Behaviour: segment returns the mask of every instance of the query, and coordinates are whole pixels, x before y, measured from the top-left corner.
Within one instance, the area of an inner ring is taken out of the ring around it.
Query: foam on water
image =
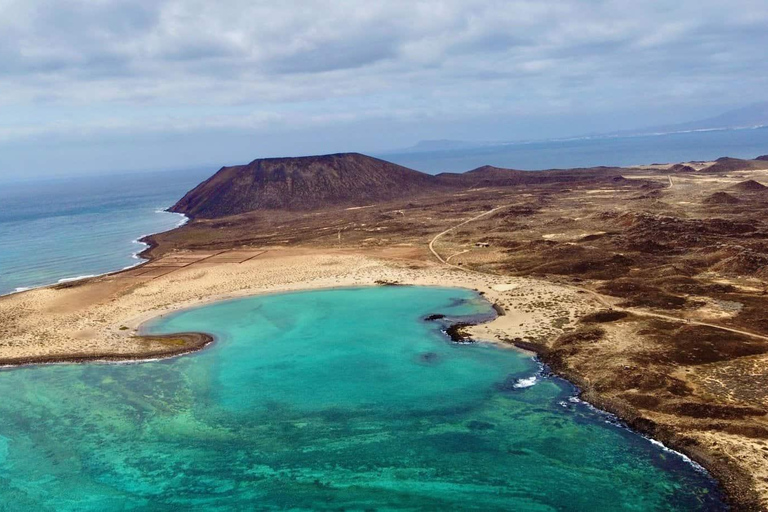
[[[60,279],[56,282],[61,283],[69,283],[91,278],[96,277],[96,275],[90,274],[89,275],[85,275],[81,276],[65,278]]]
[[[576,396],[572,396],[568,398],[568,402],[582,406],[587,408],[595,413],[604,417],[606,422],[628,430],[632,430],[622,420],[612,413],[602,410]],[[643,434],[638,434],[654,445],[666,452],[673,454],[698,471],[706,473],[706,469],[695,461],[683,453],[668,447],[662,442]],[[561,402],[561,406],[568,407],[565,402]]]
[[[20,289],[44,286],[77,276],[96,276],[123,269],[141,262],[139,255],[147,246],[138,240],[143,236],[175,228],[187,222],[185,215],[166,212],[157,205],[173,203],[207,174],[202,172],[191,173],[177,172],[115,176],[108,173],[96,180],[83,178],[15,184],[2,184],[0,190],[0,295]]]
[[[518,379],[516,383],[512,386],[515,388],[522,389],[534,386],[537,382],[537,376],[535,375],[530,377]]]

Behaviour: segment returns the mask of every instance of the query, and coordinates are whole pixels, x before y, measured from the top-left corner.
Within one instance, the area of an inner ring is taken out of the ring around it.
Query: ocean
[[[22,289],[54,283],[60,280],[115,271],[139,263],[135,254],[144,248],[134,241],[145,235],[171,229],[184,219],[162,211],[211,174],[212,170],[116,174],[104,171],[100,176],[0,184],[0,295]],[[459,172],[485,165],[523,169],[564,168],[603,165],[625,165],[714,159],[723,155],[749,158],[768,153],[768,128],[758,128],[615,138],[589,138],[500,145],[461,150],[378,155],[383,158],[429,173],[448,171]]]
[[[424,318],[437,312],[456,322],[494,316],[490,303],[471,290],[427,287],[368,287],[267,295],[223,302],[168,315],[145,327],[151,333],[202,331],[214,334],[216,342],[199,352],[174,359],[136,364],[71,364],[10,369],[0,372],[0,497],[4,510],[102,511],[107,510],[446,510],[591,511],[711,511],[725,509],[716,484],[705,472],[679,455],[623,427],[611,417],[575,399],[575,389],[565,381],[546,375],[531,356],[482,344],[451,344],[439,323]]]
[[[123,174],[105,173],[99,176],[37,180],[12,183],[0,183],[0,295],[69,279],[115,271],[141,262],[135,255],[146,247],[136,241],[143,236],[172,229],[185,220],[184,216],[163,212],[189,190],[209,175],[210,171],[187,171]]]
[[[411,153],[384,153],[380,157],[398,164],[431,173],[448,172],[462,172],[485,165],[526,170],[603,166],[627,166],[656,163],[673,163],[700,160],[709,161],[725,156],[746,159],[768,154],[768,127],[750,129],[699,131],[625,137],[599,137],[527,142],[491,145],[465,149]]]

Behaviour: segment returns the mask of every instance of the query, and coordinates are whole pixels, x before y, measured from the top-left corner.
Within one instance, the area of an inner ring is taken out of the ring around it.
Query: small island
[[[310,157],[257,160],[246,165],[224,168],[187,194],[171,210],[191,218],[185,226],[147,238],[146,264],[120,272],[0,298],[0,365],[62,362],[125,361],[170,357],[202,349],[214,340],[207,333],[146,336],[142,326],[162,315],[226,299],[281,292],[390,284],[455,287],[478,291],[496,312],[494,320],[477,325],[453,325],[455,335],[534,352],[555,372],[579,386],[583,399],[616,415],[633,428],[665,443],[703,465],[721,482],[733,504],[747,511],[768,505],[768,297],[765,284],[768,270],[768,161],[723,158],[716,161],[530,172],[486,166],[463,173],[429,175],[356,153]]]

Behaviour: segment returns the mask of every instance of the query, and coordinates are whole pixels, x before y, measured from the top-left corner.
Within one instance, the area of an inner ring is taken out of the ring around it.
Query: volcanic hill
[[[620,179],[622,169],[609,167],[597,167],[586,169],[553,169],[538,171],[530,171],[502,168],[487,165],[462,173],[438,173],[437,178],[440,182],[456,186],[469,187],[473,188],[494,186],[509,187],[530,185],[575,183],[587,181],[595,182],[607,180]]]
[[[689,165],[681,163],[677,163],[679,164],[672,165],[669,169],[670,172],[681,173],[689,173],[694,172],[697,170]]]
[[[442,187],[441,183],[433,176],[355,152],[329,155],[287,158],[256,159],[248,165],[224,167],[184,196],[170,211],[184,214],[192,218],[216,218],[258,210],[308,210],[331,206],[361,206],[376,202],[417,195]]]
[[[707,197],[703,200],[703,204],[709,205],[728,204],[736,204],[740,202],[740,200],[732,195],[725,192],[720,191],[713,194]]]
[[[622,179],[622,169],[607,167],[537,171],[526,171],[485,166],[463,173],[445,173],[430,175],[382,160],[357,153],[338,154],[302,157],[258,159],[246,165],[221,168],[217,173],[185,195],[170,211],[184,214],[193,219],[213,219],[255,211],[281,210],[286,211],[307,211],[325,208],[364,206],[399,199],[484,187],[506,187],[610,182],[614,184]]]
[[[733,190],[745,192],[761,192],[768,189],[766,186],[752,179],[736,184],[729,188]]]

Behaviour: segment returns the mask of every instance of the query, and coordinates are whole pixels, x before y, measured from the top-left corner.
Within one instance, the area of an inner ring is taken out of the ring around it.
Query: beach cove
[[[184,310],[149,322],[140,331],[154,336],[179,332],[208,332],[217,338],[207,349],[181,358],[140,364],[40,366],[3,371],[0,386],[15,390],[2,406],[3,470],[0,486],[18,509],[99,510],[117,507],[202,506],[214,510],[258,503],[263,509],[430,508],[553,510],[566,506],[572,510],[718,510],[723,507],[713,481],[681,457],[610,421],[609,417],[572,398],[576,390],[564,381],[540,375],[540,367],[529,355],[484,344],[453,344],[442,331],[450,322],[483,320],[495,316],[488,302],[476,292],[454,288],[386,286],[261,295]],[[434,314],[446,315],[445,319],[427,321]]]
[[[532,349],[546,351],[546,340],[554,340],[578,320],[605,307],[593,296],[575,288],[535,279],[471,272],[414,258],[417,249],[403,246],[368,251],[272,247],[223,251],[181,251],[162,257],[135,269],[84,281],[35,290],[0,299],[0,323],[3,327],[2,364],[9,366],[55,362],[152,360],[186,354],[206,346],[205,339],[179,341],[179,336],[170,336],[171,344],[159,336],[142,336],[141,326],[149,321],[159,321],[181,311],[229,299],[282,292],[396,284],[424,286],[454,286],[476,291],[505,314],[465,330],[473,339],[489,341],[507,349],[537,341]],[[579,384],[586,399],[606,410],[617,413],[632,426],[704,463],[721,480],[740,486],[739,474],[709,458],[707,451],[679,443],[674,431],[645,429],[642,420],[616,407],[610,397],[593,391],[587,381],[559,366],[556,371]],[[610,338],[618,351],[625,340]]]

